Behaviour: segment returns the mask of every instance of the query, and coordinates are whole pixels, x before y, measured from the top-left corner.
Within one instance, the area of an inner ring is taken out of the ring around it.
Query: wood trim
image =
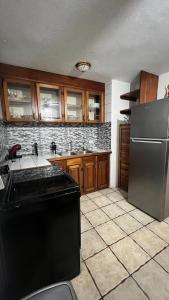
[[[71,86],[75,88],[81,87],[81,89],[88,90],[94,90],[102,92],[105,92],[105,85],[104,83],[90,80],[78,78],[70,76],[56,74],[44,71],[37,70],[28,68],[11,65],[2,63],[0,63],[0,77],[4,79],[8,77],[20,80],[27,80],[35,82],[58,85],[61,86]]]
[[[50,123],[56,123],[63,122],[62,113],[63,100],[62,93],[62,88],[58,86],[54,85],[50,85],[46,84],[36,83],[37,99],[37,105],[39,114],[38,117],[39,121]],[[50,89],[55,89],[59,90],[61,104],[60,102],[60,117],[62,118],[58,119],[49,119],[51,120],[46,119],[42,119],[41,114],[41,106],[40,89],[42,87]]]
[[[81,123],[85,122],[85,94],[83,90],[81,89],[68,88],[64,88],[64,96],[65,112],[65,122],[68,123]],[[75,92],[82,94],[82,120],[78,119],[80,120],[75,120],[67,119],[68,114],[67,105],[67,96],[68,92],[73,92],[77,93]]]

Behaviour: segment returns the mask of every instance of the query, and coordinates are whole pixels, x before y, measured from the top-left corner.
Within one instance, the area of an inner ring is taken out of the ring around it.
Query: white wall
[[[165,97],[165,88],[168,84],[169,86],[169,72],[167,73],[161,74],[159,77],[158,88],[157,99],[161,99]]]
[[[105,122],[111,122],[111,107],[112,91],[112,82],[110,81],[111,82],[107,82],[105,85]]]
[[[120,81],[116,80],[112,80],[110,85],[106,85],[106,90],[108,87],[107,95],[110,94],[111,98],[111,149],[112,151],[110,163],[110,186],[112,187],[116,187],[118,183],[118,160],[119,132],[119,124],[125,121],[125,117],[124,116],[120,114],[120,110],[129,108],[129,101],[122,100],[120,99],[120,95],[126,93],[130,91],[130,83]]]

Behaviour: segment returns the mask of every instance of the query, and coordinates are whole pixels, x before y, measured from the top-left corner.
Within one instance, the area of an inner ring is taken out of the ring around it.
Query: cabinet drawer
[[[67,162],[67,166],[74,165],[80,165],[82,163],[82,159],[80,158],[71,158],[73,159],[68,159]]]

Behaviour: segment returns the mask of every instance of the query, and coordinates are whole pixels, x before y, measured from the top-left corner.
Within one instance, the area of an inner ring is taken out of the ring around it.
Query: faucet
[[[70,141],[69,144],[70,151],[74,150],[73,149],[72,141]]]

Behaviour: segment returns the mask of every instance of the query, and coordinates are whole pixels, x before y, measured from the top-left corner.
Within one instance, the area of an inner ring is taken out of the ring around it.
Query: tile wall
[[[53,140],[56,143],[58,150],[62,151],[63,150],[69,149],[70,145],[69,144],[71,140],[73,150],[80,150],[83,146],[86,148],[98,148],[104,150],[110,150],[111,146],[111,122],[106,122],[105,124],[85,125],[77,124],[47,125],[16,125],[10,124],[6,125],[6,132],[8,144],[8,147],[18,143],[22,145],[22,153],[29,154],[32,150],[32,143],[37,142],[39,147],[38,147],[41,154],[48,154],[50,151],[50,144]]]

